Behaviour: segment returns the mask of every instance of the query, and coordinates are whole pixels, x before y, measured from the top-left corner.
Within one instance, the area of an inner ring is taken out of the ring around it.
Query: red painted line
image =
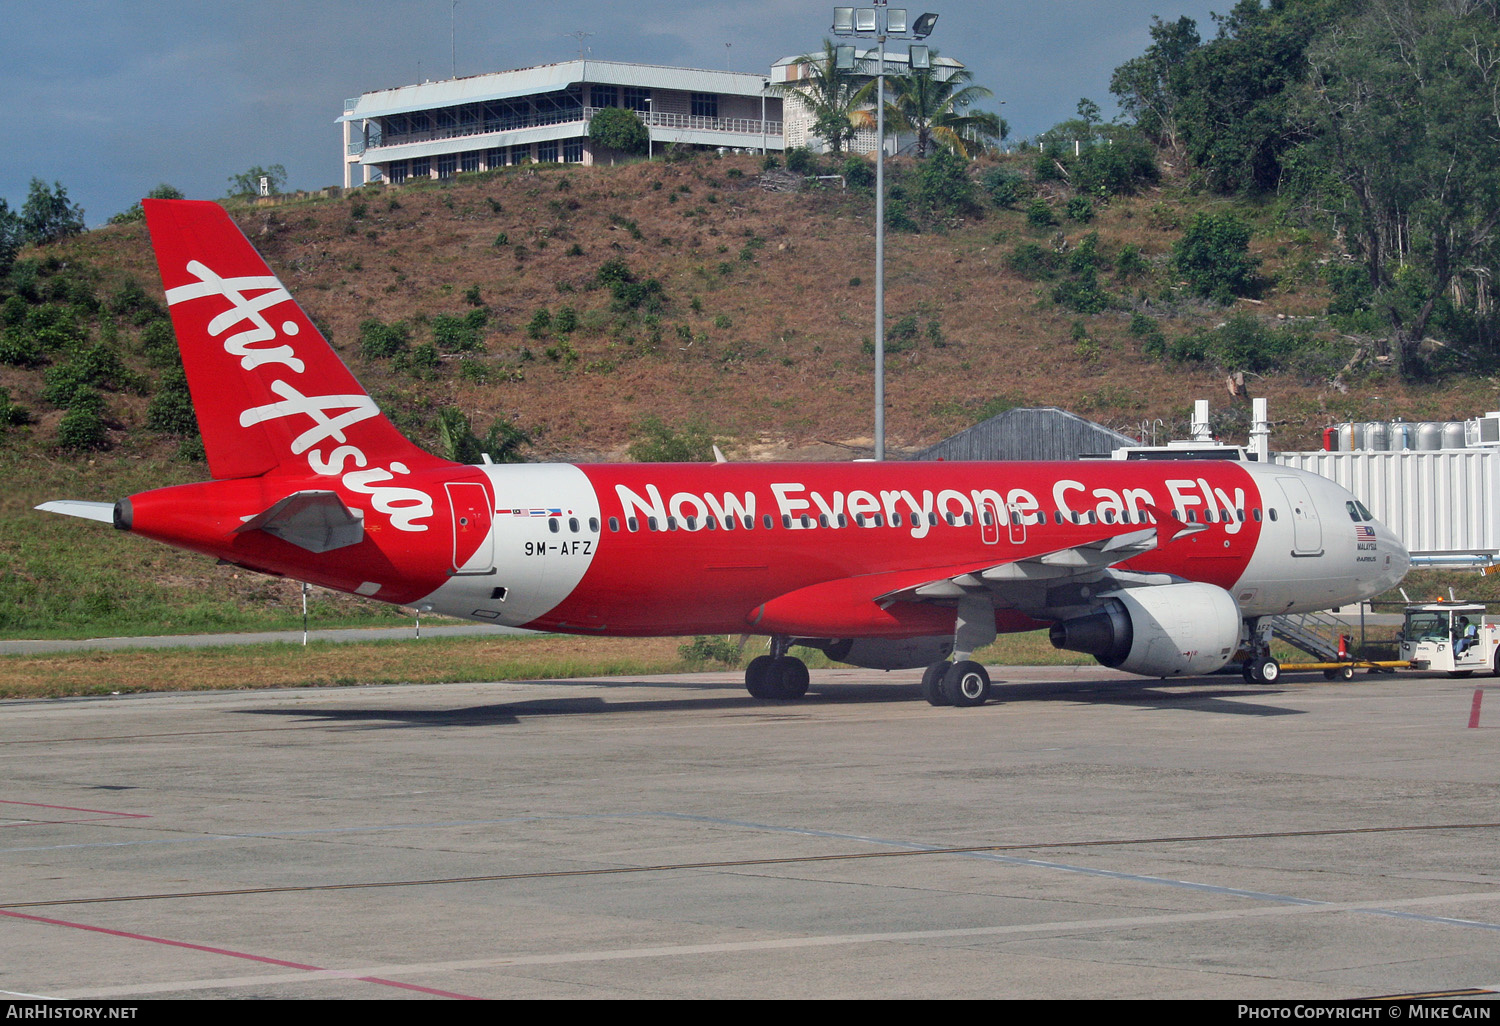
[[[0,910],[0,915],[44,924],[79,929],[131,940],[138,940],[289,968],[318,972],[332,971],[323,967],[165,938],[4,910]],[[360,981],[461,1000],[482,1000],[476,997],[372,976],[353,977]]]
[[[0,800],[0,804],[7,804],[38,808],[42,808],[91,813],[123,818],[151,818],[149,814],[136,814],[116,812],[105,810],[99,810],[11,800]]]
[[[1475,690],[1471,709],[1471,713],[1468,725],[1469,728],[1477,728],[1479,724],[1483,688]]]

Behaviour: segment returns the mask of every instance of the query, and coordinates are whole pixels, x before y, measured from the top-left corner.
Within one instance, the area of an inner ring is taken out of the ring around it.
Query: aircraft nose
[[[1379,550],[1383,557],[1377,565],[1378,573],[1376,582],[1381,592],[1393,588],[1403,579],[1410,568],[1410,553],[1395,534],[1382,523],[1374,521]]]

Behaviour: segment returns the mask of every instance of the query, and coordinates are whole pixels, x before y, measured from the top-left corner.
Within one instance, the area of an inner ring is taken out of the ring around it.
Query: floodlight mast
[[[879,52],[877,78],[877,147],[875,231],[876,237],[875,316],[875,373],[874,460],[885,460],[885,311],[884,250],[885,246],[884,113],[885,44],[888,37],[925,39],[934,28],[938,14],[924,13],[908,28],[907,10],[903,8],[888,8],[888,0],[873,0],[873,8],[835,7],[832,31],[835,35],[874,38]],[[908,74],[912,65],[914,53],[909,52]],[[921,47],[924,59],[928,49]],[[852,47],[849,62],[852,69]]]

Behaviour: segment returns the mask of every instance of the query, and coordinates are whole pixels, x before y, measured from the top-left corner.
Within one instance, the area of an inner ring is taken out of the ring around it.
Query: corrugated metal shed
[[[961,461],[984,460],[1073,460],[1084,454],[1101,455],[1123,446],[1138,444],[1137,440],[1058,408],[1017,408],[1004,412],[914,455],[912,459]]]
[[[1500,452],[1492,449],[1461,449],[1455,450],[1387,452],[1284,452],[1273,454],[1274,462],[1319,474],[1338,483],[1365,503],[1377,519],[1392,529],[1411,552],[1421,554],[1500,553]]]

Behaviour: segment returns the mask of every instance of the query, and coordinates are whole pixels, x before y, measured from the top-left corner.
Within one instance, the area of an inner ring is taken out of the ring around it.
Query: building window
[[[558,161],[558,145],[556,140],[549,140],[537,143],[537,161],[540,163],[554,163]]]
[[[591,89],[591,106],[598,108],[605,108],[618,106],[619,102],[618,88],[612,85],[594,85]]]
[[[457,157],[453,154],[447,154],[438,156],[437,167],[438,179],[446,179],[452,177],[456,170],[457,166]]]
[[[462,154],[461,161],[461,170],[466,173],[476,172],[480,170],[480,151],[470,151]]]
[[[453,108],[441,108],[436,111],[436,126],[439,131],[447,131],[453,129],[457,123],[457,111]]]
[[[527,162],[531,157],[530,147],[527,143],[520,145],[514,145],[510,147],[510,164],[517,165]]]
[[[716,119],[718,115],[718,98],[717,94],[699,93],[691,93],[691,116]]]
[[[563,141],[563,162],[568,163],[582,163],[584,152],[584,139],[580,136]]]
[[[410,176],[414,178],[431,178],[431,173],[430,158],[415,158],[411,160],[410,169]]]
[[[623,106],[627,109],[642,112],[650,110],[650,92],[646,89],[626,86],[623,90]]]
[[[505,165],[505,152],[503,148],[492,148],[486,151],[485,160],[486,168],[492,170],[501,167]]]
[[[388,180],[393,184],[401,184],[405,182],[408,176],[408,162],[404,160],[392,162],[388,165],[386,175]]]

